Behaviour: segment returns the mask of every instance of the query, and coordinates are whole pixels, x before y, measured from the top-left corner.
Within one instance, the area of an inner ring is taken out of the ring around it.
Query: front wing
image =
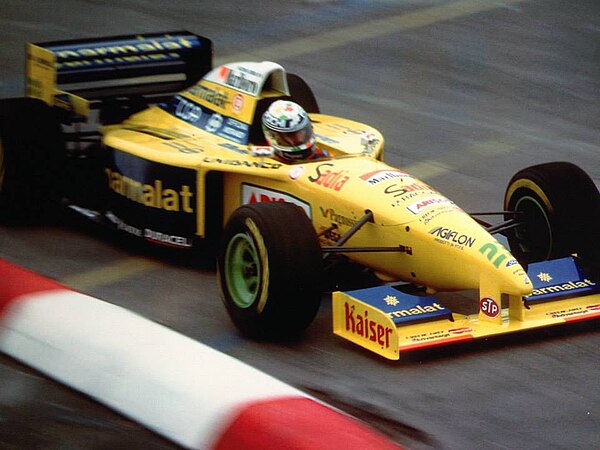
[[[468,341],[479,338],[516,332],[531,329],[600,318],[600,285],[586,274],[574,258],[568,257],[560,259],[531,264],[528,273],[534,285],[533,295],[520,299],[511,297],[507,308],[502,308],[486,299],[480,300],[480,310],[478,314],[467,315],[454,313],[433,296],[421,296],[404,293],[390,286],[385,286],[346,292],[333,292],[333,325],[335,334],[389,359],[400,359],[400,353]],[[482,320],[482,314],[499,316],[500,320]]]

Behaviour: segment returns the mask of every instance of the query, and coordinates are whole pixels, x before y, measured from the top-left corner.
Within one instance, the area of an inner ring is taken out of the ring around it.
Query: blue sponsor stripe
[[[377,287],[346,292],[350,296],[375,308],[380,310],[389,316],[396,325],[400,325],[409,323],[435,320],[448,319],[452,319],[452,311],[442,305],[436,297],[432,296],[418,296],[405,293],[398,290],[390,286],[379,286]]]
[[[564,298],[586,295],[600,292],[600,286],[599,282],[587,274],[572,256],[559,259],[539,262],[530,264],[528,268],[528,276],[532,280],[533,288],[533,294],[525,298],[525,302],[531,302]]]
[[[178,34],[173,35],[163,35],[152,37],[140,35],[139,37],[134,37],[121,39],[111,40],[82,41],[68,42],[52,45],[44,45],[43,47],[53,52],[66,51],[74,51],[84,49],[90,49],[94,50],[109,47],[130,46],[134,47],[143,44],[151,44],[158,43],[161,47],[166,43],[180,43],[183,38],[192,45],[186,48],[198,48],[202,47],[202,43],[195,35]],[[139,50],[140,54],[145,50]],[[163,49],[172,51],[174,49]],[[158,51],[162,49],[155,49]]]
[[[162,109],[180,119],[198,128],[210,133],[239,144],[246,145],[248,144],[250,128],[248,124],[218,113],[202,105],[180,95],[176,95],[169,103],[159,105]]]

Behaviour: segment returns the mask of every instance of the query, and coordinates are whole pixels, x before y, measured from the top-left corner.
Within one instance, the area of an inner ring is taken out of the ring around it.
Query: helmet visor
[[[301,129],[293,132],[277,131],[264,127],[265,136],[272,147],[283,152],[299,152],[311,148],[314,144],[314,137],[311,125],[309,124]]]

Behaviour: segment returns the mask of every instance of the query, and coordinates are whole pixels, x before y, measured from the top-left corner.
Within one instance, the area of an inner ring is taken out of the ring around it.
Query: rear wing
[[[142,96],[148,103],[150,98],[169,95],[189,87],[212,68],[212,42],[208,39],[183,30],[173,32],[105,37],[94,39],[72,40],[27,44],[27,81],[26,90],[27,96],[41,99],[51,106],[55,106],[84,119],[88,117],[91,109],[97,108],[100,103],[108,99],[112,99]]]

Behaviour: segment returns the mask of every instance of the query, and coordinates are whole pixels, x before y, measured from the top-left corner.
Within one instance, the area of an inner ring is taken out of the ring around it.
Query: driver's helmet
[[[291,161],[296,161],[309,158],[312,154],[315,148],[315,140],[311,122],[305,110],[299,105],[293,102],[284,100],[278,100],[271,104],[267,111],[263,114],[262,121],[262,126],[267,142],[273,149],[276,155],[283,159]]]

